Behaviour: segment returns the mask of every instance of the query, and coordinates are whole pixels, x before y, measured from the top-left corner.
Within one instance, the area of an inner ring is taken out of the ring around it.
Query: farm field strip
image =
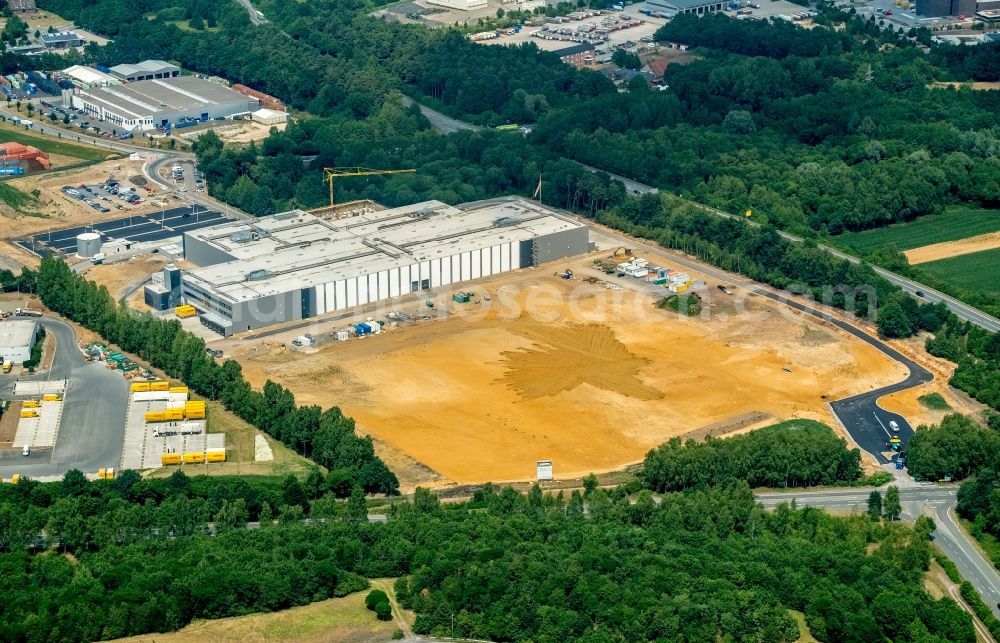
[[[992,249],[1000,247],[1000,232],[995,232],[954,241],[950,241],[923,246],[904,252],[910,265],[917,265]]]
[[[925,216],[908,223],[896,224],[878,229],[841,235],[835,238],[840,243],[862,254],[885,245],[892,244],[901,250],[909,250],[934,244],[965,239],[993,232],[1000,231],[1000,211],[983,209],[955,209],[940,214]]]
[[[1000,296],[1000,280],[997,276],[1000,272],[1000,248],[977,252],[926,263],[920,265],[921,269],[943,280],[961,287],[967,290],[976,291],[989,295]]]

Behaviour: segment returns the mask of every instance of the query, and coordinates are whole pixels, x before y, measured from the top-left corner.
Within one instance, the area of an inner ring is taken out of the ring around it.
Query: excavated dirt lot
[[[654,308],[652,295],[632,279],[610,280],[627,288],[616,292],[575,279],[568,281],[553,277],[549,266],[492,279],[468,288],[493,294],[491,302],[447,305],[450,315],[386,330],[382,335],[344,342],[329,341],[304,351],[291,349],[286,342],[303,330],[256,341],[229,340],[218,345],[242,362],[246,376],[258,387],[268,378],[288,386],[301,404],[339,405],[396,460],[400,452],[440,474],[439,484],[533,479],[536,460],[553,459],[556,479],[615,469],[642,459],[646,451],[667,439],[716,426],[749,427],[758,418],[807,417],[834,424],[826,401],[891,383],[905,377],[904,370],[875,349],[828,326],[739,290],[735,296],[722,295],[711,280],[703,292],[710,300],[707,318],[684,318]],[[591,258],[569,262],[579,277],[587,276]],[[422,483],[436,477],[414,473]]]

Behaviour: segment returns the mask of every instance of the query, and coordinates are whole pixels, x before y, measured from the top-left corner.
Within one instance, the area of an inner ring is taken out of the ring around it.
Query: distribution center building
[[[589,228],[566,215],[525,199],[505,198],[454,206],[431,201],[329,221],[302,211],[291,211],[248,222],[233,222],[184,233],[185,258],[202,267],[182,275],[182,292],[185,302],[200,309],[202,323],[225,335],[292,320],[298,320],[537,265],[553,260],[590,251]]]
[[[0,322],[0,362],[7,362],[20,363],[30,360],[31,354],[31,349],[35,342],[38,330],[38,324],[33,320],[26,320],[19,319]]]
[[[261,103],[255,98],[249,97],[206,80],[191,76],[176,77],[138,81],[116,86],[81,88],[74,91],[70,98],[73,107],[83,110],[101,119],[108,121],[125,130],[162,128],[199,121],[230,117],[236,114],[249,114],[259,109]]]

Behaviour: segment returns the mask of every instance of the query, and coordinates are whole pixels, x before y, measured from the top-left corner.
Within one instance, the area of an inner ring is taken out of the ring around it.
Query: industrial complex
[[[438,287],[464,282],[587,252],[590,248],[588,227],[565,215],[534,202],[512,197],[452,206],[434,200],[330,221],[298,209],[248,222],[232,222],[184,233],[185,259],[202,267],[182,275],[183,301],[200,309],[202,323],[226,336],[280,322],[303,319]]]
[[[135,81],[123,85],[91,86],[87,88],[78,88],[68,95],[71,105],[126,130],[166,128],[180,124],[230,117],[236,114],[249,114],[261,108],[259,100],[238,93],[228,88],[197,77],[187,76],[178,76]]]

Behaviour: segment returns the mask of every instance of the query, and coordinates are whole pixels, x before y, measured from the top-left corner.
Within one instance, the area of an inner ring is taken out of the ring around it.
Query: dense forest
[[[486,486],[468,502],[440,504],[431,493],[419,489],[412,502],[394,502],[387,524],[368,524],[363,499],[340,504],[329,495],[279,482],[186,476],[178,471],[166,480],[144,480],[129,472],[114,481],[87,482],[79,472],[69,472],[62,482],[0,485],[0,568],[9,587],[0,616],[0,639],[13,642],[90,640],[177,629],[195,618],[211,618],[293,606],[363,588],[367,577],[400,577],[395,587],[402,604],[417,611],[417,633],[507,641],[793,641],[800,633],[788,610],[802,612],[812,634],[821,641],[976,641],[970,618],[949,598],[934,600],[923,590],[922,577],[929,564],[932,523],[924,518],[913,528],[860,516],[835,518],[812,508],[763,511],[744,484],[660,497],[658,504],[644,491],[633,503],[623,490],[592,489],[569,497],[544,495],[536,485],[527,495]],[[324,522],[302,521],[303,508]],[[271,503],[285,503],[280,515],[271,514]],[[260,529],[246,530],[244,525],[259,518]]]
[[[243,376],[240,364],[230,358],[220,364],[206,353],[204,340],[182,329],[178,320],[164,320],[148,315],[138,315],[113,299],[104,286],[99,286],[76,273],[63,261],[44,257],[37,278],[38,294],[48,308],[98,333],[107,341],[163,370],[168,376],[181,379],[197,393],[209,399],[218,400],[234,413],[304,456],[350,480],[368,492],[394,494],[398,488],[397,478],[376,455],[370,437],[358,437],[353,419],[343,415],[338,407],[297,406],[292,393],[278,384],[268,381],[261,391],[254,390]]]
[[[701,442],[674,438],[648,453],[643,463],[642,478],[647,486],[656,491],[676,491],[705,486],[714,486],[741,481],[752,487],[773,487],[778,488],[826,485],[857,481],[862,474],[860,449],[848,449],[845,441],[823,424],[806,420],[796,420],[725,439],[708,438]]]

